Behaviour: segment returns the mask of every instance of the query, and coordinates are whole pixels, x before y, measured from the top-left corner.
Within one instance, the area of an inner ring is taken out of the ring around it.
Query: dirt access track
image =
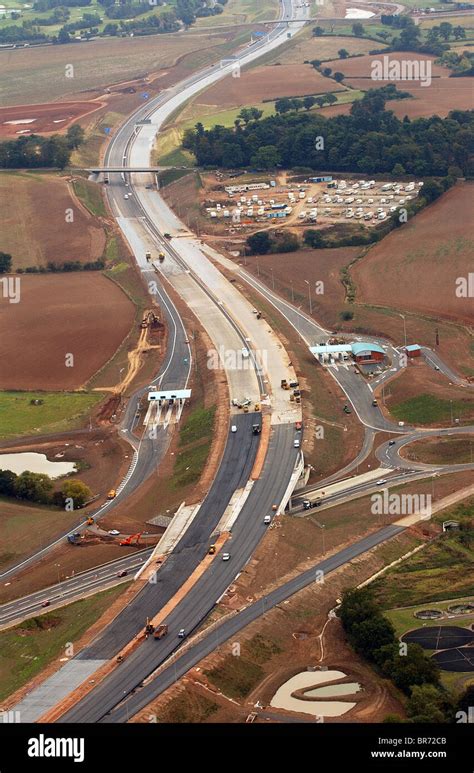
[[[0,370],[0,389],[24,389],[61,390],[81,388],[113,355],[130,330],[134,317],[134,306],[117,285],[98,272],[21,276],[21,303],[0,303],[0,327],[4,333],[0,339],[0,360],[9,365]],[[74,356],[74,367],[66,367],[66,353]]]
[[[23,135],[36,134],[51,134],[65,131],[71,124],[79,119],[104,107],[105,102],[95,101],[67,102],[12,106],[12,107],[0,107],[0,139],[16,138]]]

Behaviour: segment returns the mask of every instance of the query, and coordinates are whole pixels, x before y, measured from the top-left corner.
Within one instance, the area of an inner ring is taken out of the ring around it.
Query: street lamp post
[[[403,319],[404,327],[404,336],[405,348],[407,345],[407,339],[406,320],[406,316],[400,313],[399,316]]]
[[[305,282],[308,286],[309,306],[310,315],[312,315],[312,305],[311,290],[311,286],[309,281],[308,280],[304,280]]]

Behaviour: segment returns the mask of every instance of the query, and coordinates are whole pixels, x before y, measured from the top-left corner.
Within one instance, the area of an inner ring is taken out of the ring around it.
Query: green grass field
[[[444,599],[463,598],[474,593],[474,548],[460,530],[445,533],[433,542],[427,545],[418,552],[387,572],[370,584],[382,609],[390,609],[421,604],[425,606]],[[438,522],[452,519],[456,520],[473,518],[474,514],[474,498],[443,511],[434,520]]]
[[[197,407],[190,415],[180,430],[179,444],[180,450],[176,457],[171,484],[173,488],[181,488],[199,480],[206,464],[211,447],[212,435],[215,418],[215,405],[209,408]]]
[[[90,409],[103,399],[103,395],[99,393],[69,392],[23,392],[5,391],[0,393],[0,438],[4,439],[25,434],[38,434],[44,432],[57,432],[75,428],[78,424],[81,417],[88,413]],[[43,400],[43,404],[39,405],[30,404],[33,399]]]
[[[257,22],[261,20],[271,20],[277,17],[279,9],[279,5],[278,0],[228,0],[223,13],[215,16],[199,18],[196,22],[196,27],[214,27],[220,25],[233,25],[252,22]]]
[[[64,655],[66,643],[75,642],[109,607],[128,585],[123,584],[118,587],[77,602],[43,616],[30,619],[11,629],[0,632],[0,699],[4,699],[29,681],[56,658]]]
[[[106,217],[107,213],[102,195],[100,186],[83,178],[76,178],[73,183],[73,188],[75,193],[87,209],[94,215],[100,217]]]
[[[438,398],[432,395],[427,394],[423,394],[391,406],[390,410],[393,416],[398,420],[419,425],[430,424],[447,421],[453,416],[453,418],[459,418],[461,423],[473,415],[474,405],[472,401],[452,401]]]

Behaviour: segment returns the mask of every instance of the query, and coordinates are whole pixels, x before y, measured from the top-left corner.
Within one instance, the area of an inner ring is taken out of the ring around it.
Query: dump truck
[[[156,640],[163,638],[168,632],[168,625],[164,624],[159,624],[154,631],[153,635]]]

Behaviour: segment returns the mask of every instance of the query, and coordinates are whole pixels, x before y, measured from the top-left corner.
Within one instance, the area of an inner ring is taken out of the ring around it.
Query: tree
[[[246,125],[252,120],[258,121],[263,115],[263,111],[253,107],[250,108],[243,108],[240,112],[238,116],[241,120],[243,120]]]
[[[11,269],[12,259],[11,255],[0,251],[0,274],[4,273],[8,273]]]
[[[15,493],[18,498],[38,502],[45,504],[50,502],[51,498],[51,493],[53,489],[53,484],[48,475],[26,471],[18,475],[15,486]]]
[[[67,499],[73,499],[73,508],[76,509],[83,507],[86,502],[90,500],[92,493],[88,486],[79,480],[69,480],[64,482],[61,488],[61,493],[64,501]]]
[[[57,39],[58,44],[65,44],[71,42],[71,38],[69,34],[63,26],[59,31]]]
[[[451,23],[447,22],[442,22],[439,26],[439,33],[442,38],[446,41],[448,41],[452,33],[453,29],[453,27]]]
[[[282,162],[278,149],[273,145],[267,145],[259,148],[255,154],[251,158],[251,164],[258,168],[267,170],[275,167]]]
[[[15,487],[17,476],[16,474],[8,470],[0,470],[0,495],[7,496],[15,496]]]
[[[434,180],[426,180],[423,187],[422,194],[423,198],[429,203],[435,200],[440,196],[443,191],[442,187]]]
[[[400,176],[406,174],[406,172],[402,164],[398,163],[396,163],[393,168],[392,170],[392,174],[396,176]]]
[[[375,652],[385,645],[393,643],[394,637],[394,628],[391,622],[379,613],[353,625],[350,632],[349,637],[356,650],[369,659],[373,659]]]
[[[292,100],[288,98],[281,98],[275,101],[275,112],[282,114],[288,112],[292,109]]]
[[[414,685],[431,684],[437,685],[439,681],[439,670],[435,661],[428,657],[421,646],[414,644],[408,645],[406,655],[400,655],[398,644],[393,643],[383,647],[376,653],[374,658],[384,675],[391,679],[398,688],[408,695]]]
[[[364,35],[364,26],[359,22],[355,22],[352,26],[352,31],[355,36],[360,37]]]
[[[262,116],[263,114],[263,110],[253,107],[250,108],[250,109],[252,120],[258,121]]]
[[[312,96],[306,96],[303,100],[304,109],[309,110],[314,106],[315,102],[315,98]]]
[[[331,75],[332,71],[332,69],[328,67],[325,67],[322,72],[324,76],[328,77]]]
[[[270,252],[271,248],[271,239],[269,233],[264,231],[260,231],[247,237],[246,244],[251,254],[266,254]]]
[[[309,229],[304,232],[304,243],[313,248],[314,249],[323,248],[325,245],[325,240],[323,236],[321,231],[316,230],[312,229]]]
[[[314,69],[318,69],[321,66],[322,62],[322,61],[318,59],[313,59],[315,60],[311,60],[310,62]]]
[[[275,242],[274,246],[272,250],[274,252],[283,253],[287,253],[295,251],[299,249],[299,241],[297,235],[286,230]]]
[[[301,99],[295,98],[291,100],[292,104],[292,109],[298,111],[298,110],[303,108],[304,106],[304,101]]]
[[[407,704],[407,713],[413,723],[442,723],[446,721],[445,706],[443,696],[434,685],[422,685],[413,687],[411,696]]]
[[[463,711],[469,717],[473,710],[474,704],[474,684],[470,684],[461,695],[457,703],[456,707],[456,711]]]
[[[84,138],[85,134],[84,129],[78,124],[72,124],[67,131],[66,138],[67,136],[68,147],[71,149],[76,149],[84,142]]]
[[[345,630],[348,632],[352,631],[353,626],[377,614],[378,610],[373,600],[371,592],[366,588],[358,589],[356,588],[348,590],[344,593],[342,602],[339,612],[339,617]]]
[[[349,56],[349,52],[344,48],[342,48],[338,50],[338,52],[339,58],[344,59],[345,59]]]
[[[321,36],[325,34],[325,30],[321,27],[319,26],[315,26],[317,27],[313,28],[313,36]]]
[[[339,72],[335,72],[333,78],[339,83],[340,83],[344,80],[345,76],[343,73]]]
[[[455,40],[465,39],[466,37],[466,33],[465,29],[461,26],[457,25],[459,26],[454,27],[452,31],[454,36]]]
[[[328,104],[333,104],[337,102],[338,101],[336,96],[334,94],[330,93],[329,93],[325,95],[325,99]]]

